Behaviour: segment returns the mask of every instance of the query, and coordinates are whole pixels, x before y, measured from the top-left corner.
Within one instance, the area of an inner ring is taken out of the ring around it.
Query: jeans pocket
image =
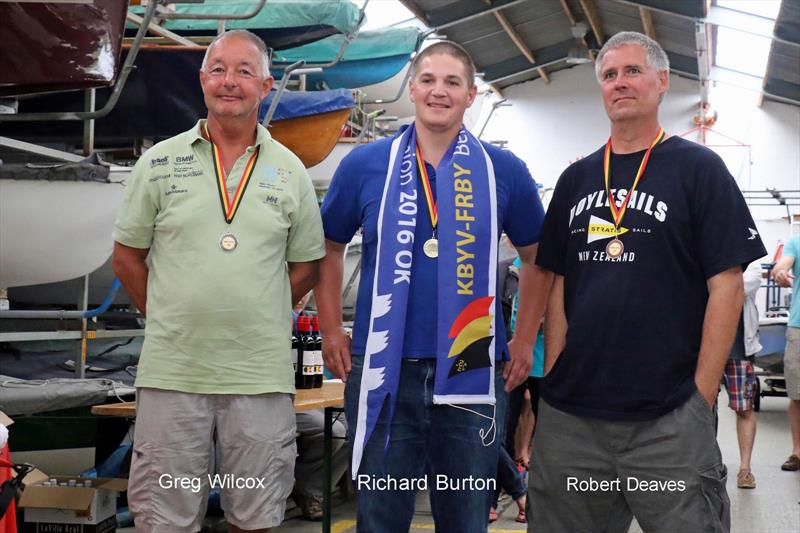
[[[700,487],[706,506],[707,516],[708,532],[719,533],[728,533],[730,530],[730,501],[728,497],[726,489],[727,473],[727,467],[723,464],[718,464],[700,471]]]

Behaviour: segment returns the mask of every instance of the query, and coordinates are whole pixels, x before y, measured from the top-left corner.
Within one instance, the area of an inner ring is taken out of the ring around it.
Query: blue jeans
[[[498,428],[482,440],[479,431],[488,432],[492,421],[470,412],[446,405],[433,405],[435,359],[403,359],[388,450],[384,449],[388,425],[386,419],[388,408],[385,404],[373,434],[365,447],[356,483],[357,511],[357,531],[367,533],[398,533],[409,530],[414,514],[415,496],[421,480],[426,480],[437,533],[483,533],[487,531],[487,518],[496,482],[499,442],[503,427]],[[364,357],[355,354],[345,390],[345,409],[351,446],[356,429],[358,401]],[[496,425],[504,424],[506,404],[502,374],[502,363],[497,363],[495,376],[496,412],[491,405],[470,405],[465,407],[491,418],[494,410]],[[413,487],[377,486],[370,479],[410,481]]]

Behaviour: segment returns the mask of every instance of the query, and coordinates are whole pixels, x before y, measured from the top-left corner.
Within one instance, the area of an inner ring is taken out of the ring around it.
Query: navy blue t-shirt
[[[604,185],[603,148],[570,166],[560,177],[546,216],[536,264],[564,277],[564,301],[568,327],[565,347],[543,383],[541,397],[556,408],[576,415],[615,420],[645,420],[659,417],[684,403],[695,390],[694,379],[708,295],[706,280],[734,266],[744,265],[766,254],[741,192],[719,156],[707,148],[678,137],[670,137],[652,150],[648,165],[631,199],[621,224],[624,253],[614,261],[604,251],[613,236],[613,225]],[[619,203],[631,186],[644,152],[611,156],[611,196]]]
[[[348,243],[359,228],[363,227],[361,271],[354,324],[352,353],[364,354],[368,331],[377,247],[377,224],[390,153],[392,138],[381,140],[356,148],[341,161],[321,207],[325,238],[340,243]],[[504,231],[516,246],[526,246],[538,242],[544,211],[539,198],[536,185],[525,164],[511,152],[484,142],[483,145],[491,158],[496,176],[498,231]],[[424,255],[422,248],[424,241],[432,236],[432,227],[424,194],[418,194],[418,214],[415,232],[414,249],[403,350],[404,357],[427,358],[436,356],[437,297],[437,261]],[[506,350],[505,331],[499,297],[496,301],[497,330],[496,337],[497,357],[502,358]],[[436,190],[436,169],[425,163],[434,194]]]

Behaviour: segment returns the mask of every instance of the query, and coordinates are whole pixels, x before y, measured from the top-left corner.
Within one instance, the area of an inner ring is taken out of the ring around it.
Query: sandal
[[[516,518],[515,519],[516,522],[521,523],[527,523],[527,519],[525,510],[524,509],[520,509]]]
[[[498,513],[496,509],[492,508],[490,508],[488,522],[492,523],[498,520]]]

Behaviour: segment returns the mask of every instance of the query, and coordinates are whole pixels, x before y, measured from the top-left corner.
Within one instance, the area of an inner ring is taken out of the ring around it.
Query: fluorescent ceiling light
[[[718,27],[717,32],[715,65],[724,68],[763,78],[765,74],[771,43],[771,39],[724,27]]]

